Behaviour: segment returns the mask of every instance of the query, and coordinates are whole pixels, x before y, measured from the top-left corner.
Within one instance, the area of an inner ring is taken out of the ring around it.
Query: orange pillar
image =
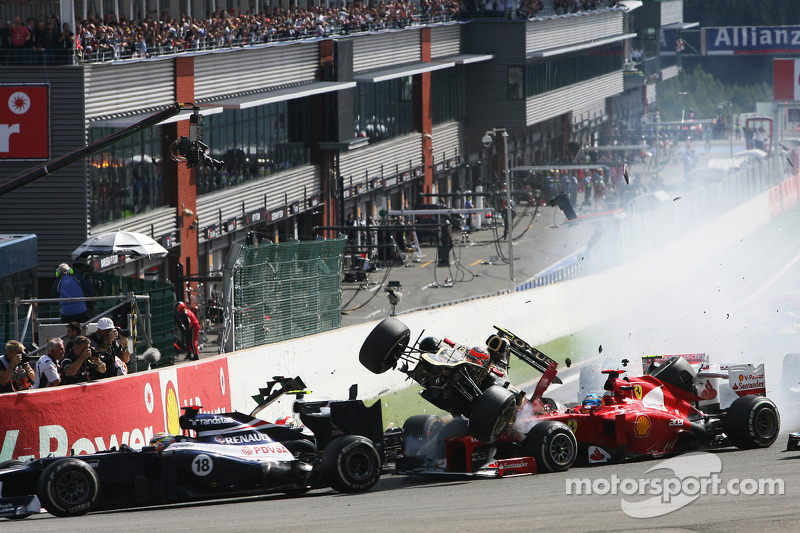
[[[429,193],[432,191],[433,179],[433,158],[432,125],[431,86],[431,73],[427,72],[420,75],[419,91],[417,96],[420,103],[419,110],[420,115],[419,117],[420,129],[423,135],[423,152],[422,156],[424,168],[424,192]],[[426,62],[431,62],[431,28],[423,28],[420,33],[421,37],[421,61]],[[424,203],[431,203],[433,198],[425,197]]]
[[[196,170],[187,168],[184,163],[176,163],[172,174],[175,178],[173,192],[173,196],[177,219],[179,221],[180,253],[179,262],[183,263],[185,275],[199,273],[197,241],[199,228],[197,216],[197,207]],[[180,57],[175,59],[175,92],[176,100],[180,103],[194,103],[194,82],[193,57]],[[182,136],[190,137],[190,125],[188,119],[176,123],[176,139]]]

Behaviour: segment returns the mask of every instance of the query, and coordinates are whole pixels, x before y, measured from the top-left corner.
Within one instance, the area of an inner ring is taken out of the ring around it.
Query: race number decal
[[[211,473],[213,469],[213,461],[211,457],[204,454],[200,454],[195,457],[192,462],[192,472],[197,476],[205,476]]]

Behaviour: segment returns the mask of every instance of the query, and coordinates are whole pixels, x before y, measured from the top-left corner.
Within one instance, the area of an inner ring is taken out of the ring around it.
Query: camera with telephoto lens
[[[115,327],[116,330],[119,336],[127,338],[130,337],[131,333],[129,329],[124,329],[119,327]]]

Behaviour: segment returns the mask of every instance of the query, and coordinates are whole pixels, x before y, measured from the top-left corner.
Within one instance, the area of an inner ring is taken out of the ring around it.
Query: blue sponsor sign
[[[708,55],[734,55],[800,53],[800,26],[742,26],[738,27],[711,27],[705,28],[706,51]]]

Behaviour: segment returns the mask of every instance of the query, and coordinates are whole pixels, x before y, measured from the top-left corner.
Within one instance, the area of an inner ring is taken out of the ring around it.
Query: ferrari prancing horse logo
[[[577,434],[578,420],[576,419],[571,419],[567,421],[567,425],[572,432],[573,434]]]
[[[638,385],[634,385],[633,390],[634,395],[637,400],[641,400],[643,396],[643,390],[642,386],[637,384]]]

